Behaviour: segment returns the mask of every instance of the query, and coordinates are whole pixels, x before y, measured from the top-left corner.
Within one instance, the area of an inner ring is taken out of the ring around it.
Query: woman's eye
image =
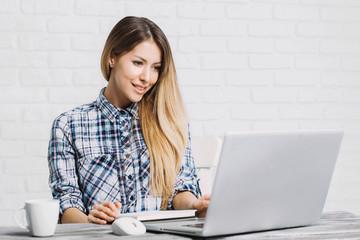
[[[138,61],[133,61],[134,65],[141,66],[142,64],[142,62]]]
[[[157,71],[159,72],[161,68],[161,66],[154,66],[153,68]]]

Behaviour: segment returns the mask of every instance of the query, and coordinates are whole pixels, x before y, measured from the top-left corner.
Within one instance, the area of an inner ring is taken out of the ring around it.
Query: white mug
[[[35,200],[29,200],[25,202],[25,206],[18,209],[15,214],[15,221],[20,227],[25,229],[29,229],[32,236],[41,237],[52,236],[55,232],[58,220],[59,212],[59,201],[50,199],[39,199]],[[22,224],[18,221],[17,217],[18,213],[23,210],[24,210],[26,214],[27,224]]]

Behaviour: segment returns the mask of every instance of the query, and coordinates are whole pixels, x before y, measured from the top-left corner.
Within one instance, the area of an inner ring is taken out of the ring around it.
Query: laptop
[[[281,132],[265,132],[227,133],[224,138],[215,180],[212,191],[211,200],[208,208],[206,217],[202,219],[198,218],[143,222],[148,231],[174,233],[184,235],[205,237],[235,234],[304,226],[316,224],[321,216],[341,143],[343,136],[343,130],[300,130]]]

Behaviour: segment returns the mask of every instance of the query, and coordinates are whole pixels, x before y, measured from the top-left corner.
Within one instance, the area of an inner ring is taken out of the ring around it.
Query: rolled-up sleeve
[[[189,139],[183,158],[182,165],[179,172],[177,176],[177,180],[174,187],[174,192],[173,196],[175,196],[178,192],[187,191],[193,193],[198,199],[199,195],[199,191],[198,180],[195,167],[194,160],[191,149],[191,139],[189,135]],[[170,199],[168,208],[172,208],[172,199]]]
[[[82,193],[79,188],[78,179],[76,172],[76,154],[71,142],[71,133],[66,115],[60,115],[54,122],[52,126],[50,140],[48,150],[49,180],[49,185],[52,191],[53,197],[60,200],[60,210],[59,214],[60,218],[66,209],[72,207],[78,208],[80,210],[85,213],[86,212],[82,198]]]

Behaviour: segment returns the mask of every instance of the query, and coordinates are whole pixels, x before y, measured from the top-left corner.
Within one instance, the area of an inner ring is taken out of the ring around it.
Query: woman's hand
[[[110,202],[103,202],[100,204],[95,204],[93,208],[90,212],[88,216],[88,221],[91,223],[103,224],[107,224],[107,222],[111,222],[115,220],[116,216],[120,214],[121,208],[121,203],[117,202],[116,203]]]
[[[196,213],[195,213],[198,218],[204,218],[206,215],[207,210],[210,200],[210,194],[207,194],[195,200],[192,205],[192,208],[197,210]]]
[[[196,216],[200,218],[204,218],[206,215],[207,210],[210,200],[210,194],[207,194],[199,198],[195,198],[197,197],[192,193],[188,191],[184,191],[176,194],[173,199],[173,205],[174,209],[178,210],[185,209],[196,209]]]

